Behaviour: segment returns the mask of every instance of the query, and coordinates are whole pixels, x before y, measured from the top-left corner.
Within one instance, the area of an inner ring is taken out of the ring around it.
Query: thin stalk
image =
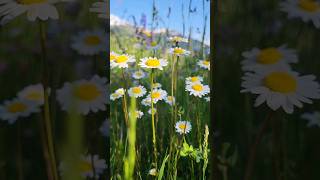
[[[246,167],[245,176],[244,180],[249,180],[251,179],[251,175],[253,170],[254,164],[255,161],[257,148],[262,139],[263,136],[268,126],[269,122],[272,117],[272,112],[270,112],[266,118],[263,123],[260,127],[257,135],[256,136],[254,143],[251,145],[250,149],[249,158],[247,162],[248,162]]]
[[[152,68],[151,72],[150,77],[151,75],[151,96],[150,94],[151,102],[151,109],[152,125],[153,139],[152,143],[153,142],[154,157],[155,163],[154,161],[155,165],[156,170],[157,168],[157,155],[156,138],[156,132],[154,118],[153,106],[154,108],[153,101],[153,85],[154,79],[153,75],[154,73]]]
[[[17,160],[17,164],[18,176],[18,180],[22,180],[24,179],[23,170],[22,152],[22,147],[21,142],[22,144],[21,137],[21,123],[19,120],[17,123],[17,158],[16,156]]]
[[[124,73],[124,71],[122,68],[122,74],[123,80],[125,91],[123,97],[123,109],[125,117],[125,122],[127,126],[128,124],[128,115],[127,100],[126,96],[127,94],[127,86],[128,88],[127,83]]]
[[[48,69],[49,65],[46,56],[47,56],[46,47],[46,36],[45,27],[44,21],[39,21],[39,25],[41,40],[41,50],[43,69],[43,81],[44,101],[44,120],[46,132],[48,147],[51,164],[51,168],[53,173],[54,180],[57,180],[58,178],[56,163],[54,145],[53,138],[53,134],[51,124],[50,116],[49,99],[48,90],[49,74]]]

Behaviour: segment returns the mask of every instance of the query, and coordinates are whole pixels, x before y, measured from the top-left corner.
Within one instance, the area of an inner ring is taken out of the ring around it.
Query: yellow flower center
[[[285,72],[273,72],[264,78],[264,85],[273,91],[283,93],[288,93],[296,91],[297,85],[296,79],[289,74]]]
[[[14,103],[8,106],[7,109],[9,112],[13,113],[24,112],[27,108],[28,107],[24,104],[20,102],[15,102],[17,103]]]
[[[196,84],[192,86],[192,89],[196,91],[202,91],[203,90],[203,86],[200,84]]]
[[[173,101],[173,97],[172,96],[169,96],[167,97],[168,101],[171,101],[169,102]]]
[[[91,163],[84,161],[80,163],[79,166],[79,170],[82,172],[88,172],[92,171],[93,168],[92,167]]]
[[[150,45],[153,47],[157,46],[157,42],[153,41],[153,43],[152,41]]]
[[[85,39],[85,42],[86,44],[94,46],[95,45],[99,45],[101,42],[100,38],[98,36],[92,35],[91,36],[87,36]]]
[[[17,0],[18,3],[21,4],[25,5],[38,4],[43,3],[48,1],[46,0]]]
[[[117,63],[123,63],[127,61],[128,60],[128,56],[124,55],[121,55],[117,57],[116,60]]]
[[[134,87],[132,90],[132,91],[134,94],[138,94],[142,92],[141,88],[139,87]]]
[[[151,96],[152,96],[153,99],[157,99],[160,98],[161,95],[160,92],[153,92]]]
[[[180,125],[179,123],[179,128],[184,131],[186,130],[187,126],[185,123],[181,123]]]
[[[110,61],[116,60],[117,58],[118,57],[114,54],[110,54]]]
[[[184,49],[180,48],[174,48],[174,53],[177,54],[183,54],[184,53]]]
[[[281,52],[280,52],[275,48],[269,48],[261,50],[260,54],[258,56],[258,62],[262,64],[273,64],[279,61],[280,59],[281,61],[282,56],[283,56]]]
[[[154,58],[155,59],[149,59],[146,61],[146,65],[150,67],[156,67],[160,66],[160,61],[158,59]]]
[[[198,77],[196,76],[192,77],[191,76],[191,81],[194,82],[198,81]]]
[[[86,101],[90,101],[95,99],[100,96],[101,93],[100,92],[96,86],[96,85],[89,83],[85,83],[87,84],[82,84],[78,86],[74,89],[74,95],[80,99]]]
[[[211,65],[210,64],[210,61],[203,61],[203,64],[207,66]]]
[[[25,98],[29,100],[37,101],[38,100],[42,100],[43,99],[43,95],[39,92],[32,91],[34,92],[29,92],[31,93],[27,94]]]
[[[313,0],[300,0],[299,3],[299,7],[304,10],[310,12],[315,12],[319,10],[320,8],[319,4]]]

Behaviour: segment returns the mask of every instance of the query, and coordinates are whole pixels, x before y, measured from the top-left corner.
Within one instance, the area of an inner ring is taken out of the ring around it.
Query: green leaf
[[[164,159],[161,166],[158,177],[158,180],[161,180],[163,176],[165,167],[165,165],[169,157],[169,155],[167,155]]]

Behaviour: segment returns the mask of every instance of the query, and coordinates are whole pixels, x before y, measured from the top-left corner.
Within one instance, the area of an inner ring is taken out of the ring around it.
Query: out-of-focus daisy
[[[175,97],[171,96],[167,96],[165,99],[166,104],[167,103],[171,106],[175,104]]]
[[[186,43],[189,41],[187,39],[179,36],[172,36],[174,37],[169,37],[169,41],[175,43],[183,42]]]
[[[207,95],[210,91],[210,89],[208,85],[205,85],[201,83],[190,83],[192,84],[187,84],[186,87],[186,92],[187,90],[190,94],[191,95],[198,96],[196,97],[201,97]]]
[[[136,118],[139,119],[145,114],[141,111],[139,110],[136,110],[135,113]],[[131,112],[129,112],[129,116],[131,116]]]
[[[132,74],[132,76],[133,78],[138,80],[143,78],[147,75],[146,74],[144,71],[140,70],[136,71]]]
[[[210,102],[210,96],[203,98],[207,101],[205,102]]]
[[[203,79],[203,77],[199,76],[190,76],[192,77],[187,77],[186,80],[186,84],[198,83],[202,83]]]
[[[98,155],[88,155],[86,156],[81,156],[80,161],[77,167],[79,172],[80,172],[82,177],[85,178],[90,177],[88,178],[93,178],[95,174],[95,179],[99,179],[100,175],[102,175],[104,170],[107,168],[106,162],[104,159],[100,159]],[[67,170],[68,172],[70,166],[65,162],[61,162],[63,163],[60,163],[59,170],[62,176],[64,175]]]
[[[115,60],[116,60],[119,55],[116,53],[112,51],[111,53],[110,51],[110,62],[111,62]]]
[[[107,40],[106,35],[103,31],[99,30],[90,31],[88,30],[89,31],[84,31],[79,33],[75,36],[72,38],[72,42],[71,47],[79,53],[79,54],[84,55],[96,55],[100,53],[105,51],[107,47]]]
[[[105,110],[107,102],[107,94],[108,94],[106,90],[107,84],[106,85],[107,80],[106,78],[102,78],[96,75],[92,79],[88,80],[80,80],[70,83],[65,83],[63,87],[57,91],[57,99],[60,103],[62,109],[67,111],[74,110],[80,113],[85,115],[89,113],[90,111],[94,112],[98,112],[100,110]]]
[[[191,54],[191,52],[182,48],[178,47],[173,47],[175,48],[170,48],[169,50],[169,54],[177,56],[187,56]]]
[[[151,106],[151,98],[149,97],[144,98],[141,102],[143,104],[141,105],[147,106]]]
[[[168,65],[168,61],[165,59],[159,59],[155,57],[145,57],[147,58],[142,58],[139,64],[139,66],[140,66],[144,68],[153,69],[158,69],[163,70],[163,66],[164,67]]]
[[[157,113],[157,109],[155,108],[154,107],[152,111],[151,112],[151,107],[148,111],[148,114],[153,115],[150,113],[156,114]]]
[[[148,174],[152,176],[157,176],[158,173],[157,172],[156,168],[153,168],[149,170]]]
[[[210,61],[208,60],[201,60],[196,63],[202,68],[205,69],[210,70]]]
[[[0,106],[0,118],[3,120],[8,121],[9,124],[13,124],[18,118],[23,117],[27,117],[33,113],[39,112],[40,110],[37,105],[38,104],[32,103],[32,102],[17,98],[14,98],[16,99],[6,101],[1,105]]]
[[[254,106],[256,107],[260,105],[265,102],[272,110],[276,110],[281,107],[287,113],[292,113],[294,110],[294,105],[300,108],[304,105],[301,103],[312,103],[311,99],[320,99],[320,94],[319,83],[315,81],[316,77],[312,75],[299,76],[299,74],[295,72],[291,71],[284,71],[274,70],[269,72],[259,71],[252,73],[246,73],[243,79],[242,86],[244,89],[240,92],[248,92],[259,95],[256,100]]]
[[[39,105],[42,105],[44,102],[44,97],[43,88],[42,84],[37,84],[35,85],[31,85],[26,87],[18,93],[18,97],[22,99],[24,99],[33,103],[35,103]]]
[[[180,134],[180,135],[185,134],[187,134],[191,131],[192,127],[190,122],[188,121],[178,121],[175,125],[176,132]]]
[[[146,45],[147,49],[151,50],[155,50],[159,49],[160,45],[159,47],[159,44],[155,41],[148,40],[146,43]]]
[[[152,96],[153,103],[156,103],[160,100],[162,100],[166,98],[167,94],[168,93],[164,90],[160,89],[153,89],[152,93],[152,95],[150,91],[150,95],[149,93],[148,98],[152,99],[151,98]]]
[[[155,89],[161,88],[163,86],[159,83],[153,83],[153,84],[152,88]]]
[[[267,70],[268,70],[281,67],[282,68],[286,69],[290,69],[289,63],[295,63],[299,60],[296,54],[296,51],[292,49],[289,49],[284,45],[277,48],[272,48],[274,47],[262,49],[254,48],[251,50],[245,52],[241,54],[245,57],[245,59],[242,63],[242,69],[246,71]]]
[[[280,7],[281,11],[288,13],[288,18],[300,18],[306,23],[310,21],[313,23],[316,28],[320,28],[320,4],[318,1],[314,0],[288,0],[284,2],[282,2],[280,3]]]
[[[123,97],[123,96],[125,92],[126,91],[122,88],[120,88],[115,91],[115,92],[110,95],[110,99],[113,101],[122,97]]]
[[[128,68],[128,63],[132,63],[136,61],[134,57],[130,55],[126,54],[121,54],[123,55],[118,55],[112,62],[111,60],[111,65],[110,63],[111,68],[116,68],[114,67],[123,68]]]
[[[57,10],[54,4],[58,2],[62,2],[63,0],[1,0],[0,3],[0,15],[1,19],[0,24],[5,24],[17,17],[25,13],[26,13],[28,21],[34,21],[38,19],[43,20],[54,19],[58,19],[59,15]]]
[[[320,112],[316,111],[315,112],[309,113],[305,113],[301,115],[301,119],[302,118],[308,121],[308,122],[307,126],[309,127],[316,126],[320,127]]]
[[[107,1],[105,0],[102,1],[93,3],[91,9],[90,7],[90,12],[94,12],[98,13],[98,17],[105,19],[109,18],[108,17],[107,10]]]
[[[135,97],[136,98],[144,96],[146,94],[146,90],[145,87],[144,87],[140,85],[139,86],[131,87],[128,91],[129,96],[131,97]]]

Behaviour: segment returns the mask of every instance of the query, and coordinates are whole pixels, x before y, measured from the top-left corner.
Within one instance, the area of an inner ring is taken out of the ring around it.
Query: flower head
[[[147,75],[146,74],[144,71],[140,70],[136,71],[132,74],[132,76],[133,78],[138,80],[143,78]]]
[[[206,95],[210,93],[210,89],[208,85],[204,85],[201,83],[197,82],[195,83],[187,84],[186,87],[186,91],[189,91],[190,95],[193,95],[197,97],[201,97]]]
[[[169,50],[169,54],[171,54],[177,56],[187,56],[191,54],[191,52],[182,48],[178,47],[173,47],[175,48],[170,48]]]
[[[176,132],[182,135],[183,134],[187,134],[191,131],[192,127],[190,122],[188,121],[178,121],[175,126]]]
[[[84,31],[79,33],[75,36],[72,38],[72,42],[71,47],[79,53],[79,54],[84,55],[96,55],[104,51],[107,47],[107,41],[105,33],[103,31],[99,30],[90,31],[88,30],[89,31]]]
[[[116,56],[114,60],[110,62],[112,63],[110,65],[111,67],[112,68],[116,68],[114,67],[122,68],[126,68],[130,67],[128,65],[128,63],[132,63],[136,61],[134,57],[130,55],[126,54],[124,54]]]
[[[129,96],[131,97],[135,97],[136,98],[144,96],[146,94],[146,90],[145,87],[144,87],[140,85],[139,86],[131,87],[128,91]]]
[[[210,61],[208,60],[201,60],[196,63],[202,68],[210,71]]]
[[[163,70],[163,67],[167,66],[168,64],[167,60],[163,59],[159,59],[154,57],[145,57],[147,58],[142,58],[139,64],[141,67],[149,69],[158,69]]]
[[[285,112],[291,114],[294,110],[294,105],[300,108],[304,105],[301,103],[312,103],[311,99],[320,99],[320,87],[319,83],[315,81],[316,77],[312,75],[299,76],[299,74],[292,71],[287,71],[274,70],[270,71],[258,71],[254,73],[246,73],[243,78],[242,86],[244,89],[240,92],[249,92],[255,94],[259,94],[255,102],[255,108],[265,102],[274,111],[282,107]]]

